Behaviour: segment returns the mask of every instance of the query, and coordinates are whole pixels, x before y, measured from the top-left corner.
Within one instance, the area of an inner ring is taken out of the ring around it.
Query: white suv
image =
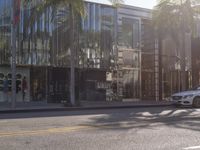
[[[178,106],[187,106],[200,107],[200,86],[197,87],[187,91],[183,91],[183,92],[173,94],[171,98],[173,103]]]

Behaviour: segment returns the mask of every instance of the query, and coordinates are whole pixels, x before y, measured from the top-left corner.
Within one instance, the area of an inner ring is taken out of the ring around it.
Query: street
[[[111,109],[76,111],[54,112],[21,113],[13,114],[0,114],[0,150],[162,150],[181,150],[200,149],[200,109],[186,108],[158,107],[156,108],[143,108],[121,109]]]

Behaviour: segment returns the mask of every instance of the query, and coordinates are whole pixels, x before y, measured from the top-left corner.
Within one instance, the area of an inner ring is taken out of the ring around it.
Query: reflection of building
[[[159,92],[158,51],[156,48],[154,32],[151,22],[151,11],[147,9],[123,5],[117,8],[106,5],[88,2],[85,2],[86,11],[87,16],[81,20],[79,16],[75,21],[75,36],[76,42],[75,46],[76,60],[76,91],[77,99],[84,100],[106,100],[108,95],[115,95],[114,99],[127,100],[138,100],[143,99],[154,100],[158,100]],[[59,102],[65,99],[69,99],[70,52],[69,49],[69,13],[68,8],[61,7],[56,10],[57,14],[52,21],[52,9],[49,8],[37,21],[33,26],[26,28],[25,24],[27,23],[30,13],[34,8],[28,8],[21,9],[21,20],[18,27],[17,38],[17,67],[26,70],[30,79],[30,101],[48,100],[46,102]],[[0,48],[0,65],[5,65],[10,63],[10,47]],[[1,0],[0,6],[5,7],[9,6],[11,0]],[[7,34],[10,39],[10,30],[0,31],[0,35]],[[2,18],[0,22],[3,26],[6,18]],[[2,10],[0,8],[0,15]]]

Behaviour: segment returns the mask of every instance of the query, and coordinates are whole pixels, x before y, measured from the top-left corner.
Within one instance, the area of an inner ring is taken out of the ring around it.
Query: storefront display
[[[28,68],[18,67],[16,71],[16,101],[18,102],[22,102],[23,100],[23,93],[22,89],[23,85],[23,79],[25,76],[27,84],[27,88],[25,92],[24,102],[29,102],[30,100],[30,69]],[[5,96],[9,97],[7,101],[11,101],[12,82],[12,80],[11,69],[8,67],[0,67],[0,102],[5,102]],[[4,81],[6,77],[8,81],[8,92],[6,93],[4,93]]]

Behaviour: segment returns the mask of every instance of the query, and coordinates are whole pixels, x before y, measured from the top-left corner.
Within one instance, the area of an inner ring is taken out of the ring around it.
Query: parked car
[[[200,107],[200,86],[198,86],[194,88],[189,90],[173,94],[171,98],[173,103],[175,104],[173,105],[180,106],[192,106],[198,108],[196,107]]]

